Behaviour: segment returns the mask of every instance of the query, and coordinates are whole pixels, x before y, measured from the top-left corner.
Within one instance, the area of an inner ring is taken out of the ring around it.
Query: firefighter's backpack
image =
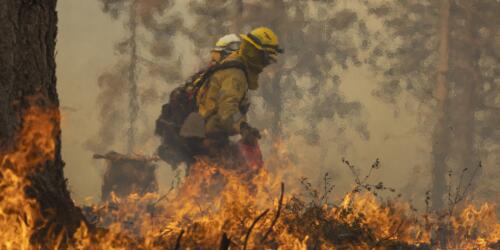
[[[193,112],[198,112],[198,107],[195,100],[198,93],[216,71],[232,68],[242,69],[247,77],[247,71],[245,65],[240,61],[233,60],[211,66],[197,73],[184,84],[176,88],[170,93],[170,97],[168,102],[162,106],[161,113],[156,122],[155,134],[162,138],[161,143],[158,149],[158,156],[175,168],[180,163],[185,162],[189,164],[194,161],[193,156],[196,155],[198,141],[180,136],[180,130],[187,117]]]

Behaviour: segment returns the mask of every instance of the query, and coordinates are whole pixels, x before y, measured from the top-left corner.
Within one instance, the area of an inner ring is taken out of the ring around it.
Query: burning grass
[[[289,172],[290,168],[285,166],[275,171],[262,170],[252,174],[236,169],[229,169],[207,160],[200,160],[181,183],[167,194],[149,193],[143,195],[133,194],[125,198],[113,196],[107,202],[91,207],[84,208],[89,224],[83,222],[70,241],[63,242],[63,235],[53,235],[47,238],[55,239],[49,245],[56,249],[62,246],[71,249],[402,249],[499,249],[500,229],[493,204],[484,204],[480,207],[468,206],[456,206],[445,214],[419,213],[408,204],[400,200],[382,200],[378,193],[395,191],[381,183],[369,184],[369,175],[361,178],[355,174],[355,185],[340,201],[330,202],[328,197],[334,190],[329,178],[325,175],[323,188],[316,190],[306,179],[302,179],[300,187],[286,186],[284,174]],[[0,203],[0,249],[47,249],[30,241],[36,231],[46,223],[46,216],[40,212],[40,205],[29,194],[31,183],[30,176],[38,171],[39,167],[55,158],[54,120],[58,119],[57,113],[32,108],[26,115],[17,145],[10,151],[1,154]],[[354,166],[344,160],[345,165],[356,173]],[[379,168],[378,161],[372,165],[370,172]]]
[[[445,236],[447,249],[494,249],[499,239],[500,224],[496,220],[494,205],[484,203],[479,209],[469,205],[461,211],[449,216],[433,214],[420,214],[407,203],[396,200],[383,201],[376,196],[376,192],[393,191],[379,183],[372,185],[365,182],[367,178],[357,181],[352,191],[336,204],[328,202],[328,194],[334,190],[325,174],[325,188],[321,191],[313,189],[306,179],[301,180],[306,196],[294,191],[285,192],[284,184],[279,182],[278,174],[261,171],[252,178],[241,173],[202,161],[193,167],[191,172],[181,185],[160,202],[158,194],[149,194],[142,197],[132,195],[125,199],[116,199],[100,207],[96,207],[88,211],[96,224],[108,230],[101,236],[92,235],[83,227],[77,245],[77,249],[98,248],[104,244],[110,244],[116,249],[215,249],[271,249],[427,249],[440,248]],[[444,234],[443,227],[447,228]]]

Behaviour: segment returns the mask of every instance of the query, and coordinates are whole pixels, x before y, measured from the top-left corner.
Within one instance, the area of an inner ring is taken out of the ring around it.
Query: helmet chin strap
[[[272,64],[273,62],[272,58],[265,52],[261,51],[261,58],[259,61],[261,62],[256,62],[257,60],[250,58],[245,58],[248,66],[249,66],[250,70],[251,70],[257,74],[262,72],[264,68]]]
[[[263,70],[267,65],[261,65],[256,63],[251,60],[248,60],[247,63],[249,67],[249,68],[253,73],[257,73],[257,74],[262,72]]]

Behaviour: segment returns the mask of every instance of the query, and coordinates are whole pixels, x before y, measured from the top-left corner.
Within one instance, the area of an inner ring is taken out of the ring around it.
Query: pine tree
[[[57,31],[56,0],[44,0],[29,3],[22,1],[0,1],[0,32],[3,36],[0,40],[0,119],[0,194],[0,225],[4,242],[0,243],[1,248],[10,248],[15,247],[29,249],[36,246],[41,249],[52,249],[62,242],[77,229],[84,220],[80,211],[71,200],[63,170],[64,163],[61,157],[61,150],[59,110],[59,104],[56,86],[55,42]]]
[[[173,82],[180,79],[179,71],[170,64],[165,63],[172,53],[173,47],[170,39],[176,32],[176,28],[182,21],[177,17],[170,17],[164,21],[159,21],[168,10],[172,8],[174,1],[147,0],[100,0],[102,4],[102,10],[116,20],[123,20],[126,30],[126,37],[115,45],[119,58],[113,69],[105,72],[99,76],[98,81],[101,91],[98,96],[97,102],[100,107],[100,114],[101,126],[97,135],[86,144],[94,151],[101,152],[106,151],[120,143],[125,143],[127,152],[132,153],[137,143],[144,143],[144,137],[151,138],[153,134],[149,131],[142,131],[136,121],[146,119],[141,111],[141,105],[152,102],[151,100],[144,100],[140,97],[155,92],[154,87],[143,79],[158,77],[168,82]],[[118,141],[124,132],[126,136],[126,142]],[[147,34],[151,34],[152,39],[146,41],[145,37]],[[148,129],[153,130],[151,125]]]
[[[481,69],[482,62],[496,60],[494,52],[495,28],[499,18],[492,14],[499,10],[498,1],[462,1],[454,0],[432,1],[384,1],[379,4],[368,3],[371,13],[383,20],[385,28],[389,31],[387,35],[388,39],[377,44],[369,61],[378,70],[384,72],[384,80],[376,94],[384,100],[394,103],[397,97],[404,92],[412,94],[421,104],[435,111],[431,118],[435,125],[432,134],[432,149],[433,205],[437,210],[443,207],[443,196],[445,192],[445,176],[448,171],[458,173],[465,169],[472,170],[479,160],[478,149],[484,140],[490,140],[477,129],[479,123],[491,128],[492,123],[485,125],[497,116],[494,112],[484,111],[485,96],[498,95],[498,89],[487,87],[496,85],[491,79],[499,75],[491,62],[488,69]],[[484,114],[482,120],[477,118],[480,113]],[[469,180],[472,171],[466,172]],[[495,129],[485,129],[491,133]]]

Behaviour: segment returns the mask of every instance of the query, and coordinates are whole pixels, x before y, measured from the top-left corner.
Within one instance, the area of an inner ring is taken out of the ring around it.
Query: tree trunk
[[[294,28],[289,26],[284,18],[287,16],[286,11],[286,6],[284,0],[272,1],[267,1],[247,3],[241,0],[236,0],[237,12],[241,17],[235,23],[234,27],[236,32],[241,32],[245,25],[249,25],[253,28],[264,25],[268,26],[279,33],[280,42],[287,41],[286,36],[288,30]],[[273,66],[275,71],[272,76],[266,77],[262,74],[259,78],[260,86],[259,88],[268,110],[273,114],[270,122],[269,128],[272,140],[275,141],[280,139],[282,135],[282,128],[281,124],[284,108],[282,88],[280,82],[285,74],[281,68],[282,68],[284,58],[281,55],[278,61],[279,65]],[[260,14],[264,9],[273,11],[274,15],[270,16]]]
[[[282,127],[282,121],[284,109],[283,91],[281,83],[282,78],[285,74],[283,69],[284,61],[283,63],[284,57],[280,56],[278,64],[272,78],[269,82],[261,85],[267,85],[263,91],[265,101],[269,106],[269,108],[272,113],[271,134],[273,141],[280,140],[283,134]],[[271,8],[275,11],[275,18],[270,23],[271,28],[278,32],[281,44],[287,41],[288,30],[294,28],[287,24],[283,18],[287,16],[286,11],[286,6],[284,1],[280,0],[278,1],[274,1]]]
[[[447,168],[446,162],[448,157],[450,144],[449,143],[450,132],[449,127],[448,104],[448,92],[447,79],[449,64],[449,27],[450,5],[449,0],[442,0],[440,15],[441,19],[440,24],[439,60],[437,82],[435,92],[435,96],[437,103],[437,120],[435,126],[432,141],[432,156],[433,161],[432,166],[432,204],[434,209],[439,210],[443,208],[443,198],[446,188],[446,179],[445,179]]]
[[[129,42],[130,50],[130,60],[128,76],[129,92],[129,126],[127,130],[127,153],[133,153],[136,142],[135,140],[137,131],[136,124],[140,107],[139,106],[139,99],[137,77],[137,61],[138,57],[137,52],[137,30],[138,26],[137,17],[137,9],[138,1],[134,0],[131,4],[130,9],[130,17],[129,24],[130,38]]]
[[[271,134],[273,141],[280,138],[282,134],[281,121],[282,117],[283,107],[282,92],[280,83],[281,79],[281,72],[277,71],[270,81],[265,84],[263,84],[262,88],[262,92],[265,102],[268,106],[269,110],[272,114],[272,121],[270,127]]]
[[[243,18],[244,16],[245,6],[243,0],[235,0],[234,3],[234,7],[233,5],[234,10],[232,20],[232,26],[230,32],[231,33],[239,34],[243,32],[242,30],[244,22]]]
[[[34,244],[50,248],[67,238],[84,220],[80,211],[71,200],[63,173],[63,163],[60,152],[61,147],[58,98],[56,88],[55,61],[54,57],[57,28],[56,0],[1,0],[0,5],[0,160],[1,165],[0,174],[0,224],[2,231],[0,246],[11,243],[17,246]],[[17,227],[25,230],[15,231]],[[9,229],[15,233],[9,235]],[[30,239],[21,239],[26,236]]]
[[[457,24],[456,39],[454,36],[451,56],[451,60],[453,69],[453,80],[456,84],[456,91],[453,104],[456,110],[453,114],[454,142],[453,144],[456,155],[457,162],[455,170],[457,177],[461,171],[467,168],[466,174],[463,180],[465,185],[471,180],[472,169],[475,167],[476,156],[474,137],[475,139],[475,113],[477,105],[476,94],[476,90],[477,86],[482,86],[482,81],[479,67],[480,53],[480,49],[474,41],[478,41],[475,35],[479,28],[475,26],[472,11],[473,6],[472,2],[465,1],[459,6],[457,13],[464,17],[464,25]]]

